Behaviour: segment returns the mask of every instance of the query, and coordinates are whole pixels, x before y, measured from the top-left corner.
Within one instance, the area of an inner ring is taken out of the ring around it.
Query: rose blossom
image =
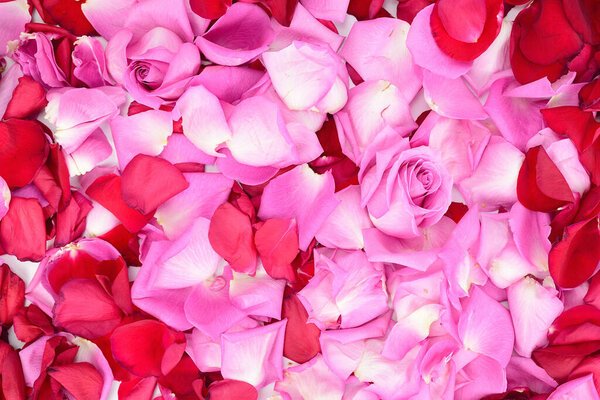
[[[418,228],[430,226],[439,221],[446,211],[451,201],[452,178],[442,163],[438,153],[434,149],[424,146],[410,148],[408,139],[393,138],[398,143],[391,146],[378,146],[376,141],[371,149],[367,149],[360,166],[359,179],[361,184],[362,204],[366,206],[373,224],[380,230],[389,235],[401,238],[416,237],[420,235]]]

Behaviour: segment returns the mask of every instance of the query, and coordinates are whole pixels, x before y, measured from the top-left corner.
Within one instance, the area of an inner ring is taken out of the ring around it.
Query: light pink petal
[[[298,224],[299,244],[300,249],[306,250],[311,240],[317,233],[327,218],[339,204],[334,195],[334,188],[335,184],[331,173],[320,175],[312,171],[308,165],[303,164],[275,178],[268,183],[264,190],[258,215],[263,220],[270,218],[295,218]],[[290,196],[293,192],[296,195]]]
[[[335,303],[333,297],[333,287],[334,275],[325,270],[320,270],[298,294],[299,299],[308,313],[307,323],[314,323],[319,329],[324,330],[330,328],[337,328],[339,325],[338,321],[340,317],[340,312]]]
[[[193,326],[197,328],[215,340],[224,332],[243,319],[248,315],[236,307],[229,299],[229,284],[221,276],[211,284],[209,282],[197,285],[192,291],[185,302],[184,310],[187,318]]]
[[[507,388],[506,373],[502,365],[495,359],[491,357],[480,355],[468,364],[458,373],[456,385],[455,398],[463,399],[479,399],[489,394],[503,393]]]
[[[136,278],[131,292],[134,305],[139,308],[174,328],[182,331],[190,329],[194,326],[189,320],[184,310],[184,305],[193,288],[179,289],[155,289],[146,282],[142,283],[141,272]]]
[[[204,152],[210,155],[216,156],[219,154],[215,150],[217,146],[231,138],[231,132],[227,123],[223,110],[217,97],[210,92],[203,86],[195,86],[189,88],[180,98],[177,102],[176,107],[182,118],[183,130],[186,137],[200,149]]]
[[[579,160],[579,156],[576,148],[573,142],[569,139],[562,139],[553,143],[545,149],[548,155],[557,167],[567,182],[573,192],[578,192],[581,196],[590,188],[590,178],[587,172]]]
[[[186,8],[184,4],[184,0],[174,0],[169,3],[169,7],[165,7],[161,0],[145,0],[147,1],[137,3],[129,11],[125,22],[123,26],[134,34],[134,40],[137,40],[153,28],[158,27],[165,28],[175,33],[184,41],[191,42],[194,37],[188,17]]]
[[[111,155],[113,150],[106,136],[100,128],[98,128],[90,135],[86,139],[76,150],[65,156],[70,175],[82,175],[90,171],[103,161],[107,159]]]
[[[217,64],[232,66],[240,65],[256,58],[267,49],[274,37],[274,33],[270,26],[269,18],[265,12],[257,5],[239,2],[231,6],[224,15],[204,35],[197,38],[195,43],[209,60]]]
[[[240,380],[250,383],[258,389],[272,382],[283,378],[282,366],[283,362],[283,347],[284,333],[287,320],[282,321],[261,327],[240,332],[228,333],[221,336],[222,354],[222,367],[221,372],[224,378]]]
[[[157,208],[155,215],[157,221],[163,228],[166,234],[170,239],[174,239],[186,230],[197,217],[201,217],[210,219],[218,206],[226,201],[229,195],[232,184],[232,180],[219,173],[185,173],[184,176],[189,183],[189,187],[164,203]]]
[[[411,101],[422,86],[422,69],[413,63],[413,58],[406,45],[406,40],[410,26],[407,22],[398,19],[388,18],[378,18],[372,20],[358,21],[353,25],[341,50],[340,54],[358,73],[363,80],[383,80],[390,81],[400,89],[407,101]]]
[[[519,172],[524,156],[517,148],[502,138],[493,135],[484,151],[479,163],[471,176],[461,181],[458,185],[469,206],[477,203],[482,210],[494,210],[501,206],[508,207],[517,201],[516,184]]]
[[[31,22],[31,16],[29,12],[29,6],[27,0],[14,0],[0,3],[0,25],[2,28],[0,31],[0,57],[4,56],[8,53],[7,46],[7,41],[18,40],[21,32],[25,30],[25,24]]]
[[[557,297],[558,293],[556,289],[549,287],[544,287],[534,279],[530,277],[526,277],[507,288],[508,303],[515,331],[515,348],[516,352],[525,357],[530,357],[533,350],[546,344],[547,340],[548,329],[554,320],[563,310],[563,302]]]
[[[515,244],[522,256],[535,266],[541,271],[548,271],[548,253],[551,247],[551,243],[548,239],[550,232],[550,216],[546,213],[532,211],[527,209],[517,201],[510,210],[509,219],[509,223]]]
[[[348,8],[349,0],[344,0],[340,1],[336,0],[302,0],[302,4],[315,18],[332,21],[343,22],[346,16],[346,13]]]
[[[576,399],[584,399],[595,400],[600,399],[594,383],[594,375],[590,374],[579,378],[573,379],[561,385],[548,396],[547,400]]]
[[[75,88],[64,91],[58,90],[47,95],[49,102],[46,108],[46,118],[56,126],[54,136],[57,142],[61,144],[68,153],[72,152],[80,146],[86,138],[90,135],[103,123],[117,115],[119,111],[114,101],[102,91],[97,89]]]
[[[483,120],[488,117],[479,99],[470,90],[462,78],[448,78],[426,70],[423,73],[423,81],[424,95],[427,102],[433,111],[443,116],[458,119]]]
[[[275,390],[280,393],[284,400],[307,399],[309,398],[333,400],[341,400],[344,393],[345,384],[343,380],[332,372],[324,361],[320,354],[308,362],[301,365],[286,369],[284,379],[275,384]]]
[[[507,379],[509,388],[518,387],[528,387],[533,391],[539,393],[547,393],[557,386],[557,384],[555,380],[551,378],[545,370],[539,366],[530,358],[513,355],[509,363],[506,368]]]
[[[127,62],[126,51],[128,46],[132,40],[133,35],[129,30],[122,29],[115,32],[115,33],[108,42],[105,51],[107,68],[113,80],[120,84],[124,84],[125,75],[128,63]]]
[[[421,341],[429,336],[431,324],[438,319],[442,306],[438,304],[428,304],[418,309],[406,317],[399,319],[397,323],[391,329],[387,337],[383,348],[382,355],[390,359],[400,360],[405,356],[408,351]]]
[[[11,101],[14,89],[18,86],[19,80],[23,75],[22,69],[18,63],[15,63],[5,72],[0,81],[0,114],[3,116],[10,101]]]
[[[198,48],[191,43],[183,43],[179,48],[178,52],[175,54],[170,62],[161,86],[153,91],[154,95],[166,100],[177,100],[182,94],[193,76],[199,72],[201,62],[200,55]]]
[[[173,164],[186,163],[192,163],[210,165],[214,164],[215,160],[215,157],[210,156],[199,149],[182,134],[175,134],[168,137],[167,144],[159,155],[159,157],[166,159]]]
[[[109,77],[104,54],[104,49],[101,42],[97,39],[92,37],[84,36],[75,41],[75,47],[72,54],[73,63],[75,67],[73,73],[76,77],[90,87],[95,87],[102,86],[106,83],[112,83]]]
[[[319,243],[331,248],[354,249],[362,249],[364,245],[362,230],[373,227],[367,212],[361,205],[360,186],[353,185],[335,193],[336,199],[340,202],[338,206],[328,217],[316,235],[316,238]]]
[[[315,132],[304,125],[296,122],[285,124],[290,137],[294,144],[298,158],[296,162],[298,164],[307,163],[314,160],[323,153],[323,149]]]
[[[286,128],[278,106],[274,103],[262,97],[251,97],[240,102],[234,109],[229,119],[232,136],[227,142],[227,147],[238,162],[255,167],[272,166],[286,166],[292,163],[296,157],[293,144]]]
[[[546,102],[517,97],[510,97],[505,94],[506,91],[514,81],[513,77],[496,80],[491,87],[484,108],[487,113],[498,128],[503,137],[520,150],[524,151],[528,140],[540,130],[543,128],[543,119],[538,110],[544,107]]]
[[[5,180],[0,177],[0,220],[5,216],[8,210],[9,205],[11,197],[11,192]]]
[[[208,372],[219,371],[221,367],[221,349],[220,340],[214,340],[199,330],[194,328],[190,334],[186,334],[186,353],[189,354],[192,359],[201,372]]]
[[[408,34],[406,44],[411,53],[416,64],[435,73],[453,79],[465,74],[472,67],[472,62],[465,62],[454,60],[439,49],[432,35],[430,24],[430,19],[434,4],[422,9],[415,17]]]
[[[135,0],[89,0],[82,4],[82,10],[85,16],[99,34],[108,40],[112,38],[117,32],[125,26],[125,21],[129,14],[131,5],[137,4]]]
[[[243,164],[236,161],[229,150],[224,149],[220,152],[226,156],[224,157],[220,157],[216,159],[216,165],[219,171],[225,176],[231,179],[238,180],[243,184],[254,185],[263,184],[276,175],[279,170],[279,168],[268,166],[260,167],[256,167]]]
[[[191,87],[199,85],[203,86],[221,100],[229,103],[233,103],[239,100],[243,94],[255,85],[263,76],[265,72],[246,67],[235,67],[215,65],[209,65],[203,69],[201,73],[192,80]]]
[[[250,315],[277,319],[281,319],[281,314],[284,289],[286,285],[285,280],[272,278],[260,269],[254,277],[249,276],[246,274],[236,274],[233,280],[230,281],[230,288],[229,295],[233,304],[241,310]]]
[[[287,47],[278,51],[263,52],[262,60],[271,79],[274,88],[288,108],[292,110],[306,110],[316,108],[320,111],[333,114],[343,107],[347,99],[347,90],[348,76],[340,58],[327,46],[314,45],[306,42],[295,41]],[[331,97],[329,101],[325,102],[324,107],[319,107],[326,96]]]
[[[168,137],[172,134],[173,128],[173,122],[169,112],[156,110],[150,110],[144,112],[125,117],[119,116],[115,116],[110,122],[111,131],[119,163],[120,170],[123,170],[129,162],[138,154],[144,154],[154,156],[159,155],[167,144]]]
[[[274,40],[270,47],[273,49],[281,49],[292,43],[292,41],[297,40],[327,43],[334,51],[338,50],[344,39],[344,37],[331,30],[319,21],[299,2],[296,7],[289,27],[282,26],[273,19],[271,21],[272,28],[274,29],[276,35]]]
[[[512,322],[508,310],[491,298],[479,287],[474,286],[459,318],[458,331],[465,349],[487,356],[497,361],[503,368],[508,362],[512,353],[514,341],[514,332]]]

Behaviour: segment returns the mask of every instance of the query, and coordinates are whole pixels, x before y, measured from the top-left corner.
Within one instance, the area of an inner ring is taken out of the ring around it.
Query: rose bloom
[[[431,226],[440,220],[446,211],[451,201],[452,178],[442,163],[437,151],[425,146],[410,148],[408,139],[390,135],[387,140],[377,141],[366,151],[360,166],[359,179],[361,186],[362,205],[366,206],[373,224],[384,233],[400,238],[410,238],[420,236],[419,228]]]

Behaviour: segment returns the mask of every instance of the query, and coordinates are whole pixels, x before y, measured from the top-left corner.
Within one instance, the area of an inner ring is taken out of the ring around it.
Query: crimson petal
[[[541,145],[528,150],[523,163],[519,172],[517,184],[517,194],[519,202],[532,211],[550,212],[575,200],[570,188],[564,177],[550,158]]]
[[[232,399],[241,400],[256,400],[258,397],[257,389],[252,385],[247,382],[229,379],[226,379],[214,382],[209,386],[207,400],[228,400]]]
[[[190,0],[190,5],[193,12],[204,18],[209,19],[216,19],[224,15],[227,10],[232,4],[232,0]]]
[[[181,171],[174,166],[169,162],[163,159],[142,154],[138,154],[129,162],[122,173],[121,182],[122,196],[125,203],[131,207],[140,211],[145,214],[151,213],[160,205],[169,199],[186,189],[189,185]]]
[[[590,278],[594,273],[600,261],[600,230],[598,224],[598,219],[597,217],[587,221],[583,221],[570,226],[565,229],[564,238],[553,246],[549,253],[549,271],[556,284],[564,288],[572,288],[581,284]]]
[[[27,120],[10,119],[5,121],[0,121],[0,175],[6,182],[11,189],[21,187],[30,183],[37,172],[45,162],[48,152],[47,143],[43,130],[39,123]]]
[[[118,394],[119,400],[151,400],[155,389],[157,381],[156,377],[149,377],[145,378],[139,378],[124,382],[119,385]]]
[[[294,294],[283,299],[282,317],[288,320],[285,330],[283,353],[285,357],[302,364],[308,361],[318,354],[320,350],[320,344],[319,339],[321,330],[315,324],[311,323],[307,323],[308,313],[296,295]]]
[[[573,106],[562,106],[540,110],[546,123],[551,129],[557,133],[567,135],[573,142],[580,153],[590,147],[600,134],[600,123],[596,122],[592,113],[582,111],[579,107]]]
[[[2,264],[0,267],[0,323],[4,325],[12,324],[13,319],[17,313],[24,305],[25,285],[21,278],[12,272],[10,268],[7,264]]]
[[[18,353],[15,351],[10,351],[6,356],[2,364],[1,377],[2,375],[2,393],[7,400],[25,400],[25,387],[24,376],[20,359]]]
[[[255,245],[264,267],[268,275],[276,279],[285,279],[289,281],[294,281],[295,277],[291,264],[298,253],[298,242],[297,225],[295,219],[268,219],[256,230],[255,237]]]
[[[72,396],[77,400],[97,400],[101,397],[103,382],[103,378],[93,365],[87,362],[82,362],[63,365],[54,365],[48,369],[48,374],[54,379]]]
[[[13,197],[11,200],[8,211],[0,223],[0,244],[8,254],[14,255],[20,260],[40,261],[44,257],[46,248],[46,230],[43,211],[41,206],[37,199]]]
[[[28,76],[19,77],[18,83],[14,90],[3,117],[3,119],[22,118],[33,116],[44,108],[47,104],[45,96],[45,91],[42,85]]]
[[[82,12],[81,5],[86,1],[74,0],[33,0],[32,2],[44,21],[49,24],[56,24],[66,29],[77,36],[89,35],[95,32],[93,27]]]

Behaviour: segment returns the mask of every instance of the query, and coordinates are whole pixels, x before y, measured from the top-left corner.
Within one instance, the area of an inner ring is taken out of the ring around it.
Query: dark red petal
[[[588,355],[600,350],[600,341],[592,341],[578,344],[550,346],[542,349],[535,350],[532,354],[532,359],[539,365],[552,377],[557,380],[562,381],[566,379],[571,373],[581,362]]]
[[[600,78],[586,84],[579,92],[579,97],[581,106],[584,111],[600,111]]]
[[[21,278],[12,272],[10,268],[7,264],[2,264],[0,267],[0,323],[4,325],[11,324],[15,315],[24,305],[24,297],[25,285]]]
[[[435,2],[435,0],[398,0],[397,11],[397,18],[405,21],[412,24],[413,19],[419,11]]]
[[[485,0],[438,0],[436,3],[438,16],[445,30],[449,36],[458,41],[469,43],[475,43],[483,32],[486,20],[487,12]]]
[[[472,61],[484,52],[492,43],[500,31],[503,15],[503,0],[460,0],[470,7],[454,7],[455,2],[451,0],[438,0],[433,9],[430,20],[430,24],[435,42],[442,51],[454,59],[462,61]],[[471,37],[476,33],[481,22],[476,19],[470,24],[469,34],[460,34],[460,38],[451,35],[461,30],[461,22],[475,10],[481,9],[477,1],[485,1],[485,17],[481,34],[477,38],[466,41],[461,38]]]
[[[29,343],[43,335],[52,335],[55,331],[50,319],[40,308],[33,304],[32,304],[25,308],[21,308],[13,320],[14,331],[17,338],[22,342]]]
[[[298,253],[298,242],[297,225],[295,219],[269,219],[262,224],[256,231],[255,236],[255,245],[266,272],[273,278],[278,279],[282,278],[292,282],[295,278],[291,264]]]
[[[527,59],[519,47],[519,43],[522,30],[519,25],[514,24],[511,34],[510,43],[510,62],[512,70],[516,80],[522,84],[526,84],[535,81],[544,77],[548,78],[550,82],[554,82],[567,71],[567,64],[565,60],[559,60],[551,64],[545,65],[536,64]]]
[[[157,381],[157,377],[148,377],[146,378],[139,378],[129,381],[123,382],[119,385],[118,394],[119,400],[151,400],[155,389]]]
[[[382,0],[350,0],[348,10],[348,14],[355,16],[359,21],[364,20],[373,19],[381,9],[383,5],[384,1]]]
[[[174,393],[179,398],[189,395],[194,393],[193,382],[201,378],[201,374],[198,368],[190,357],[186,353],[183,356],[174,368],[167,374],[159,378],[159,384],[167,388]]]
[[[232,0],[190,0],[190,5],[193,12],[204,18],[209,19],[216,19],[222,16],[232,4]]]
[[[0,223],[0,243],[4,249],[8,254],[14,255],[20,260],[39,261],[45,256],[46,244],[46,228],[42,208],[37,199],[30,199],[14,197],[10,200],[9,210]]]
[[[141,262],[139,260],[139,242],[136,234],[129,232],[121,223],[108,232],[98,237],[108,242],[120,252],[128,266],[141,266]]]
[[[105,208],[115,215],[128,230],[133,233],[137,232],[147,224],[151,217],[144,215],[138,211],[128,206],[123,200],[121,193],[121,177],[114,175],[106,175],[95,180],[86,190],[86,194]]]
[[[565,229],[565,237],[559,242],[554,245],[549,253],[549,271],[556,284],[564,288],[574,288],[590,278],[595,271],[600,261],[600,230],[598,226],[598,219],[597,217],[588,221],[583,221],[570,226]]]
[[[596,274],[590,281],[589,285],[588,290],[584,298],[585,303],[600,309],[600,274]]]
[[[89,35],[94,33],[94,29],[81,10],[81,6],[85,1],[73,0],[37,0],[33,2],[39,12],[42,8],[40,15],[45,16],[44,21],[49,24],[57,24],[73,33],[75,36]]]
[[[185,348],[185,336],[180,332],[175,332],[160,321],[148,320],[143,320],[120,326],[115,329],[110,339],[113,357],[122,366],[133,374],[142,377],[162,375],[161,365],[166,352],[169,347],[174,344],[184,344],[182,349],[180,345],[176,350],[180,351],[179,357],[181,357]]]
[[[229,379],[226,379],[214,382],[209,386],[207,400],[229,400],[233,399],[240,400],[256,400],[258,397],[258,393],[255,387],[248,383],[247,382]]]
[[[600,134],[600,123],[596,122],[592,113],[582,111],[579,107],[573,106],[562,106],[540,110],[547,125],[554,131],[560,134],[567,135],[573,142],[579,151],[581,152],[590,147]]]
[[[574,332],[572,328],[577,328],[583,325],[588,326],[593,325],[600,328],[600,310],[590,305],[579,305],[565,311],[554,320],[549,330],[548,337],[551,344],[556,345],[572,344],[578,342],[583,342],[595,339],[596,338],[587,338],[580,335],[573,335]],[[566,335],[565,331],[570,331]]]
[[[35,117],[35,114],[44,108],[47,104],[45,96],[45,91],[42,85],[28,76],[19,77],[18,83],[13,92],[11,99],[8,104],[4,114],[3,119],[20,118],[26,118],[30,116]]]
[[[548,238],[551,243],[555,243],[563,236],[564,228],[565,228],[575,222],[575,217],[578,212],[579,208],[579,202],[580,202],[578,193],[574,194],[575,199],[574,203],[570,203],[566,205],[557,213],[556,212],[550,223],[551,228],[551,232]]]
[[[108,293],[102,287],[98,281],[88,279],[76,278],[70,280],[62,286],[60,292],[53,309],[53,321],[54,325],[76,335],[89,339],[98,338],[112,331],[121,322],[122,312]]]
[[[298,0],[240,0],[243,2],[249,3],[258,4],[265,8],[279,24],[286,26],[289,26],[297,5]],[[252,66],[255,64],[251,64],[251,68]]]
[[[56,232],[54,245],[57,247],[63,246],[73,241],[81,236],[85,230],[87,213],[88,214],[93,207],[91,202],[84,196],[81,193],[73,191],[71,199],[64,210],[58,212],[56,218]]]
[[[571,373],[568,378],[569,380],[585,376],[591,374],[593,379],[594,384],[597,391],[600,392],[600,355],[592,355],[585,358]]]
[[[0,175],[7,183],[11,189],[22,187],[30,183],[37,172],[45,162],[48,151],[47,143],[44,132],[39,123],[33,121],[25,120],[10,119],[6,121],[0,121]]]
[[[210,223],[208,236],[211,245],[216,252],[228,262],[235,271],[246,273],[253,275],[256,271],[257,253],[254,243],[252,229],[249,217],[229,203],[225,203],[218,207],[213,215]]]
[[[177,168],[167,161],[163,159],[142,154],[138,154],[129,162],[122,173],[121,182],[122,196],[125,203],[131,207],[140,211],[145,214],[151,213],[160,205],[169,199],[186,189],[189,185],[184,176]]]
[[[450,218],[455,222],[458,223],[462,218],[468,211],[468,207],[465,204],[456,202],[452,202],[448,208],[447,212],[444,215]]]
[[[520,170],[517,183],[517,193],[519,202],[529,209],[534,211],[549,212],[556,210],[560,207],[565,205],[574,201],[573,194],[569,186],[564,177],[550,158],[545,151],[542,146],[537,146],[528,150]]]
[[[15,351],[11,351],[6,356],[2,364],[1,377],[2,375],[2,393],[7,400],[26,400],[24,377],[21,362],[18,353]]]
[[[320,345],[319,340],[320,334],[320,330],[314,323],[307,323],[308,314],[304,307],[296,295],[294,294],[283,299],[282,317],[288,320],[285,331],[284,346],[283,352],[284,356],[292,360],[301,364],[308,361],[320,352]]]
[[[101,375],[92,364],[85,362],[62,365],[54,365],[48,370],[48,374],[59,383],[68,392],[77,400],[99,400],[102,392],[103,380]]]

